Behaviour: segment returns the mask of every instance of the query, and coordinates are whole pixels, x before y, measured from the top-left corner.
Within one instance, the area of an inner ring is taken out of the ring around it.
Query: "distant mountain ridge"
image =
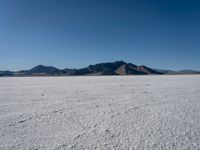
[[[183,74],[200,74],[200,71],[192,70],[183,70],[177,71],[169,70],[159,69],[155,69],[155,70],[160,72],[164,74],[170,74],[168,75],[172,74],[170,75],[176,74],[174,75]]]
[[[15,71],[17,72],[11,71],[0,71],[0,76],[63,76],[90,75],[152,75],[171,74],[200,74],[200,72],[191,70],[186,70],[178,72],[173,71],[169,70],[164,70],[152,69],[143,65],[139,66],[135,65],[131,63],[127,63],[123,61],[117,61],[113,62],[101,63],[93,65],[89,65],[88,67],[79,69],[67,69],[69,68],[63,69],[59,69],[52,66],[47,66],[39,65],[29,70]]]

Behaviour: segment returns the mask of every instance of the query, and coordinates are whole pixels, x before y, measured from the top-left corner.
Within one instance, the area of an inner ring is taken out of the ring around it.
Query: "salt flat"
[[[5,150],[9,149],[16,150],[20,149],[25,150],[46,149],[50,150],[69,149],[84,150],[103,149],[128,149],[181,149],[200,149],[200,76],[196,75],[177,75],[175,76],[116,76],[82,77],[38,77],[0,78],[0,149]]]

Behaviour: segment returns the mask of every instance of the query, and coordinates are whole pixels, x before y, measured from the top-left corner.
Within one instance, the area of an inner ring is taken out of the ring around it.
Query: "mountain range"
[[[79,69],[67,69],[69,68],[64,69],[60,69],[50,66],[39,65],[29,70],[15,71],[0,71],[0,76],[69,76],[94,75],[152,75],[171,74],[200,74],[200,72],[199,71],[189,70],[176,71],[168,70],[156,69],[152,69],[143,65],[139,66],[135,65],[131,63],[127,63],[123,61],[117,61],[115,62],[101,63],[93,65],[89,65],[88,67]]]

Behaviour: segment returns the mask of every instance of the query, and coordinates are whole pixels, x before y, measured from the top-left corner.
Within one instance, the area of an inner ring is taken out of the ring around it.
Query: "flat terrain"
[[[196,75],[179,75],[174,76],[110,76],[88,77],[40,77],[0,78],[0,150],[16,150],[20,149],[25,150],[33,150],[40,149],[57,150],[66,149],[86,150],[100,149],[98,150],[123,149],[127,150],[136,149],[148,149],[152,150],[161,149],[200,149],[200,76]]]

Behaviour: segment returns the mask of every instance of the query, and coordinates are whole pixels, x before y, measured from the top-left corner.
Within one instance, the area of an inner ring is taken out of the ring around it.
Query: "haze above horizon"
[[[200,64],[199,60],[200,52],[200,1],[196,0],[181,0],[183,1],[175,0],[124,0],[58,0],[0,0],[0,70],[21,70],[28,69],[40,64],[50,66],[54,66],[60,68],[80,68],[85,67],[91,64],[121,60],[139,65],[143,64],[152,68],[177,70],[188,69],[200,70]]]

